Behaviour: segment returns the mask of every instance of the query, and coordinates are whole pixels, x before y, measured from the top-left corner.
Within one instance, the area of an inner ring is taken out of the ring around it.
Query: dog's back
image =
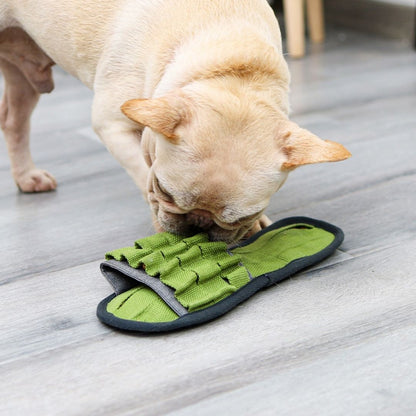
[[[132,60],[135,53],[141,58],[150,55],[156,48],[165,51],[170,49],[166,44],[177,44],[205,27],[215,24],[230,25],[234,22],[247,22],[267,34],[272,42],[280,46],[280,34],[276,20],[266,0],[117,0],[103,0],[98,3],[94,0],[72,0],[68,2],[57,2],[53,0],[4,0],[0,6],[0,27],[15,26],[21,27],[42,49],[51,59],[70,73],[79,78],[91,88],[93,85],[95,70],[105,48],[117,48],[117,56],[129,56]],[[128,50],[136,47],[137,53]]]

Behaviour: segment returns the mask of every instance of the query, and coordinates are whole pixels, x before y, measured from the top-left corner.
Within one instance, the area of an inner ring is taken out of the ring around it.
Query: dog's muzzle
[[[201,229],[206,231],[213,227],[214,223],[214,221],[210,212],[205,210],[196,209],[186,214],[186,222],[191,225],[195,226]]]
[[[148,195],[148,199],[160,227],[160,231],[167,231],[178,234],[185,235],[191,235],[200,232],[207,232],[211,240],[216,241],[224,241],[228,243],[235,242],[244,237],[251,228],[258,214],[242,221],[231,224],[220,221],[212,212],[202,209],[195,209],[187,211],[177,206],[174,202],[167,199],[153,180],[150,183]]]

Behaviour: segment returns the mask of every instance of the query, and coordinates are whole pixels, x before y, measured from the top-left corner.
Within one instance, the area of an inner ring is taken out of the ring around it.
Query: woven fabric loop
[[[137,240],[134,247],[128,247],[112,251],[106,254],[106,259],[125,260],[132,267],[136,268],[143,267],[148,275],[158,278],[165,284],[175,290],[175,296],[180,303],[191,312],[209,306],[230,295],[249,281],[248,271],[241,264],[241,259],[239,255],[230,255],[227,251],[227,245],[222,242],[209,242],[208,235],[203,233],[197,234],[189,238],[185,238],[168,233],[160,233],[143,239]]]

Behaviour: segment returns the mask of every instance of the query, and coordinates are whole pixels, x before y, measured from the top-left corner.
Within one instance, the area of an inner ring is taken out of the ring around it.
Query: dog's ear
[[[284,121],[278,138],[279,146],[286,159],[282,166],[282,170],[290,170],[302,165],[315,163],[340,161],[348,158],[352,155],[345,147],[338,143],[327,140],[323,140],[305,129],[300,128],[297,124],[289,121]]]
[[[164,97],[151,99],[133,99],[126,102],[121,106],[121,110],[127,117],[143,126],[149,127],[153,130],[164,135],[167,139],[173,143],[177,143],[179,139],[175,132],[176,128],[185,121],[187,113],[186,108],[186,104],[184,100],[181,96],[175,94],[171,94]]]

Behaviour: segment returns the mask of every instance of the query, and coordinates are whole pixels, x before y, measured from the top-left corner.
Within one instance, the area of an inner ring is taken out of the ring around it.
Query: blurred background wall
[[[416,38],[415,32],[416,10],[416,0],[324,0],[325,23],[329,26],[343,27],[403,40],[415,46]],[[283,0],[269,0],[279,17],[283,16]],[[283,19],[279,19],[281,22],[283,27]]]

